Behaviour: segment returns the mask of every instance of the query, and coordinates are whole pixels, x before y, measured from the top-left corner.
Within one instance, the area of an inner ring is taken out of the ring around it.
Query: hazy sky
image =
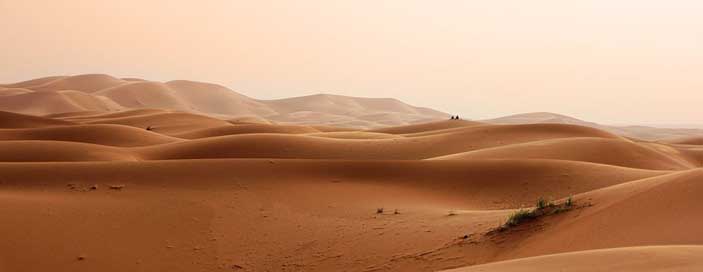
[[[415,105],[426,106],[474,119],[532,111],[552,111],[602,123],[703,123],[703,1],[592,0],[576,1],[555,0],[471,1],[291,0],[287,1],[179,0],[0,0],[0,82],[13,82],[44,76],[89,73],[105,73],[121,77],[139,77],[155,80],[188,79],[219,83],[256,98],[278,98],[323,92],[356,96],[394,97]]]

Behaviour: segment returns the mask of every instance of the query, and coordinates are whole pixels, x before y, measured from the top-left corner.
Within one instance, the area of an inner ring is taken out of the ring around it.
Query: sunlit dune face
[[[96,72],[160,80],[191,79],[221,83],[255,97],[276,98],[321,92],[361,96],[396,97],[412,103],[458,113],[477,119],[519,112],[544,111],[558,112],[605,123],[696,123],[703,82],[698,74],[703,68],[703,22],[699,18],[703,5],[697,1],[597,1],[441,1],[241,1],[220,0],[198,1],[5,1],[0,1],[0,52],[3,64],[0,82],[12,82],[50,75],[90,73]]]

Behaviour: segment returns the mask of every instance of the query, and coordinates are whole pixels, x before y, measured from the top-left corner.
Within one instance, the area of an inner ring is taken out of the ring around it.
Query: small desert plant
[[[510,215],[504,225],[505,227],[515,226],[519,224],[528,219],[534,218],[535,214],[534,210],[523,209],[521,208]]]
[[[542,210],[549,207],[553,207],[554,205],[554,203],[545,199],[546,198],[540,197],[537,201],[536,205],[536,209],[538,210]]]
[[[448,212],[448,216],[453,216],[457,215],[456,211],[454,210],[449,210]]]
[[[545,199],[541,197],[537,200],[535,208],[529,209],[525,209],[521,208],[509,215],[508,219],[506,221],[498,230],[504,230],[510,227],[516,226],[526,221],[534,219],[543,216],[555,214],[563,212],[572,209],[574,204],[571,196],[562,204],[557,205],[550,201],[545,200]]]
[[[378,214],[382,214],[384,212],[384,208],[382,206],[381,208],[377,208],[376,213]]]
[[[399,210],[397,209],[396,209],[394,210],[394,214],[397,214],[395,215],[400,214]]]

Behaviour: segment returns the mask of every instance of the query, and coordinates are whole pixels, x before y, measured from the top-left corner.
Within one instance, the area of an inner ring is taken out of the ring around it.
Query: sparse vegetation
[[[397,209],[396,209],[394,210],[394,214],[397,214],[395,215],[400,214],[399,210]]]
[[[381,208],[377,208],[376,213],[378,214],[382,214],[384,212],[384,208],[382,206]]]
[[[567,198],[563,204],[556,204],[541,197],[537,201],[535,207],[531,209],[524,209],[522,208],[516,211],[509,215],[506,221],[498,230],[503,230],[519,225],[524,222],[535,219],[542,216],[554,214],[562,212],[569,210],[573,208],[574,204],[572,197]]]
[[[509,227],[518,225],[524,221],[528,219],[530,219],[534,218],[536,214],[535,211],[537,210],[533,210],[523,209],[521,208],[510,215],[504,225]]]
[[[554,206],[554,203],[551,201],[546,200],[542,197],[540,197],[537,201],[536,205],[536,209],[541,210],[550,207]]]
[[[448,215],[449,216],[453,216],[457,215],[456,211],[454,210],[449,210]]]

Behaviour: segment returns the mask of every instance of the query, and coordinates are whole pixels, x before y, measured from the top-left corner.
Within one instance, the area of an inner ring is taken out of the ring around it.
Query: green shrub
[[[569,197],[563,204],[557,205],[550,201],[545,200],[542,196],[537,200],[535,208],[529,209],[525,209],[521,208],[509,215],[508,219],[506,221],[498,230],[503,230],[511,227],[516,226],[526,221],[534,219],[542,216],[555,214],[567,211],[573,208],[574,204],[572,197]]]
[[[564,205],[568,207],[571,207],[573,204],[573,200],[572,196],[569,196],[565,202]]]
[[[523,209],[521,208],[510,215],[504,225],[507,226],[514,226],[518,225],[528,219],[534,218],[535,213],[534,210]]]
[[[538,210],[542,210],[550,207],[554,207],[555,206],[553,202],[551,201],[549,201],[542,197],[540,197],[537,201],[536,205],[536,209]]]

